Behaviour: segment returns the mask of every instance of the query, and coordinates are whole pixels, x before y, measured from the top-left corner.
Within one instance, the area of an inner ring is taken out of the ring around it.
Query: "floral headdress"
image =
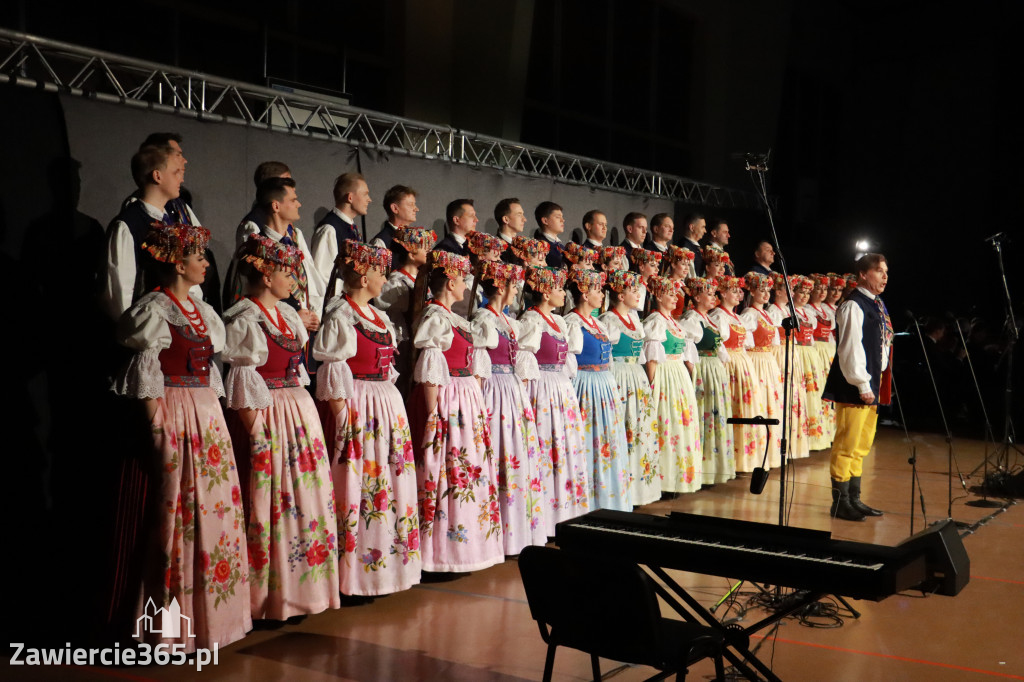
[[[790,279],[790,285],[794,292],[809,293],[814,287],[814,281],[809,277],[801,275],[793,275]]]
[[[354,240],[345,240],[341,252],[336,260],[341,265],[349,265],[361,275],[365,275],[370,268],[376,268],[385,274],[389,270],[392,258],[392,252],[387,247],[377,247],[358,242]]]
[[[394,239],[409,252],[422,248],[429,252],[438,241],[437,235],[434,231],[419,227],[398,227],[394,234]]]
[[[653,264],[657,265],[661,262],[663,255],[660,251],[654,250],[649,250],[641,248],[634,248],[631,253],[630,258],[633,263],[639,267],[648,264]]]
[[[676,294],[683,293],[682,288],[682,282],[678,280],[673,280],[667,277],[657,276],[652,276],[648,278],[646,286],[648,290],[654,298],[659,298],[670,292]]]
[[[818,273],[812,273],[810,276],[814,286],[818,286],[828,288],[830,284],[830,276]]]
[[[605,265],[615,258],[625,257],[625,247],[619,246],[604,246],[599,252],[599,261],[602,266]]]
[[[480,279],[485,280],[490,280],[497,286],[507,286],[509,282],[520,282],[524,280],[525,275],[523,267],[498,261],[486,261],[480,264]]]
[[[830,272],[826,274],[830,281],[828,286],[831,288],[843,288],[846,284],[846,280],[845,276],[839,274],[834,272]]]
[[[525,261],[540,257],[546,257],[550,248],[550,243],[543,241],[518,235],[513,238],[511,245],[512,253],[521,260]]]
[[[702,253],[705,264],[712,263],[718,263],[727,264],[731,262],[728,253],[723,250],[718,246],[710,243],[703,248]]]
[[[570,242],[564,249],[563,254],[565,258],[575,265],[580,267],[593,266],[599,256],[597,251],[581,244]]]
[[[772,276],[751,271],[747,273],[744,278],[746,285],[747,291],[755,291],[761,289],[770,290],[774,286],[775,280]]]
[[[846,288],[852,288],[858,286],[859,278],[857,274],[853,273],[847,273],[844,275],[846,282]]]
[[[472,267],[468,257],[459,255],[451,252],[438,250],[436,251],[431,251],[431,258],[427,261],[432,269],[442,269],[448,278],[452,280],[459,276],[465,277],[470,274]]]
[[[685,279],[685,291],[689,296],[694,297],[702,293],[714,294],[717,287],[717,283],[715,279],[709,279],[701,277],[689,277]]]
[[[155,260],[165,263],[181,263],[187,255],[205,252],[210,240],[210,231],[202,226],[185,225],[181,224],[166,225],[155,221],[140,247],[151,255]]]
[[[616,292],[620,294],[627,289],[632,289],[641,285],[640,273],[623,270],[615,270],[607,274],[607,282],[609,287]]]
[[[683,260],[690,262],[695,261],[695,254],[689,249],[671,244],[668,246],[667,257],[669,262],[673,264],[678,261]]]
[[[497,251],[499,254],[505,251],[508,245],[505,241],[493,235],[480,231],[472,231],[467,236],[467,244],[470,251],[477,256],[482,256],[491,251]]]
[[[582,292],[586,292],[596,288],[597,289],[603,288],[606,281],[607,273],[594,270],[572,270],[569,274],[569,278],[577,287]],[[623,248],[621,247],[612,247],[615,248]]]
[[[534,291],[542,293],[550,293],[552,290],[565,287],[567,279],[567,271],[560,269],[541,266],[535,266],[526,268],[525,278],[526,282]]]
[[[287,245],[259,234],[251,234],[239,249],[239,257],[241,261],[251,264],[256,270],[268,276],[278,268],[283,268],[298,271],[303,260],[304,255],[299,247]]]
[[[747,288],[744,278],[733,276],[724,275],[716,279],[717,287],[718,291],[724,291],[735,288],[743,289]]]

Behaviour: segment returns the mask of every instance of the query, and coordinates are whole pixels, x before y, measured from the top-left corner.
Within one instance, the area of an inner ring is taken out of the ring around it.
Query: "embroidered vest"
[[[265,321],[261,320],[259,324],[266,338],[268,350],[268,356],[266,362],[256,370],[264,380],[269,389],[275,389],[299,386],[299,368],[302,357],[302,346],[297,339],[289,339],[282,334],[276,335],[271,333]]]
[[[357,322],[354,326],[357,333],[357,350],[355,355],[347,360],[354,379],[369,381],[383,381],[390,379],[390,368],[394,361],[393,339],[389,331],[368,328],[364,325]]]
[[[178,326],[168,323],[172,340],[170,346],[160,352],[159,359],[165,387],[209,387],[210,362],[213,354],[213,347],[209,337],[198,335],[189,324]]]
[[[473,354],[472,333],[457,326],[453,325],[453,337],[451,345],[448,350],[443,353],[449,368],[449,374],[453,377],[468,377],[472,375],[472,358]]]

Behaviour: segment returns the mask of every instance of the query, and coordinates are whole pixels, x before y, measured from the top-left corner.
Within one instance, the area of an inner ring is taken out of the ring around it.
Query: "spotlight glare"
[[[868,240],[864,239],[861,239],[856,242],[855,247],[857,251],[866,252],[870,249],[870,244]]]

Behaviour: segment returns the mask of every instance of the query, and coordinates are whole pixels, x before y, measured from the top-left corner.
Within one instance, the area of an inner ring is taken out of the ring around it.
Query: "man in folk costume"
[[[883,513],[861,502],[862,461],[872,446],[876,429],[878,404],[889,404],[893,329],[887,311],[880,297],[888,282],[888,263],[882,254],[868,253],[856,263],[858,285],[838,308],[837,315],[838,346],[836,360],[832,365],[822,398],[836,402],[837,426],[832,448],[830,466],[833,500],[830,515],[844,520],[861,521],[867,516],[879,516]]]
[[[367,183],[360,173],[347,172],[337,177],[333,187],[334,207],[326,213],[314,229],[311,245],[312,260],[307,258],[306,264],[308,268],[315,269],[325,284],[329,278],[335,262],[346,240],[363,241],[356,223],[359,218],[367,214],[371,199]],[[331,295],[341,294],[340,282]]]

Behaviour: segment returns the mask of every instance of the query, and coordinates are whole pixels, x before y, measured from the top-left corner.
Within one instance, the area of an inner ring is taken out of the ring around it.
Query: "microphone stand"
[[[907,461],[912,466],[912,474],[910,498],[910,536],[914,535],[915,509],[914,499],[915,495],[915,487],[920,500],[923,520],[927,528],[928,522],[923,487],[920,482],[917,465],[916,446],[910,445],[911,454]],[[902,397],[899,392],[894,371],[891,375],[893,388],[896,398],[896,404],[899,410],[901,423],[904,431],[907,444],[912,443],[902,406]]]
[[[954,317],[954,321],[964,350],[970,372],[979,400],[985,425],[985,454],[982,464],[975,468],[968,476],[973,476],[980,468],[984,468],[981,490],[984,499],[968,501],[965,505],[982,508],[994,508],[1003,506],[998,502],[988,499],[987,495],[988,467],[988,445],[995,442],[994,432],[990,421],[977,377],[973,366],[973,362],[962,331],[958,318]]]
[[[930,362],[929,356],[917,318],[910,314],[917,333],[926,365],[938,406],[946,438],[948,454],[948,497],[947,518],[952,519],[952,483],[953,467],[955,462],[958,477],[965,492],[968,492],[966,484],[955,458],[953,444],[953,437],[945,415],[936,381]]]
[[[751,180],[762,202],[765,213],[768,220],[774,248],[783,276],[788,296],[789,318],[782,321],[785,334],[784,373],[781,434],[780,445],[779,498],[778,526],[787,526],[786,507],[786,481],[788,442],[791,429],[789,409],[790,401],[789,389],[791,384],[790,378],[789,363],[793,340],[792,335],[797,318],[787,266],[779,242],[770,201],[767,194],[766,175],[768,168],[769,154],[745,154],[745,168],[750,174]],[[765,475],[753,476],[751,482],[752,493],[756,482],[763,488]]]
[[[1020,455],[1024,453],[1014,442],[1015,434],[1012,418],[1012,399],[1013,357],[1016,344],[1019,339],[1019,330],[1015,317],[1002,254],[1002,242],[1006,236],[1003,232],[984,239],[991,244],[996,251],[1003,288],[1006,310],[1005,327],[1009,334],[1009,341],[1004,354],[1006,358],[1004,401],[1004,435],[1000,444],[993,453],[995,457],[994,468],[998,471],[1009,472],[1010,467],[1009,454],[1012,449]]]

